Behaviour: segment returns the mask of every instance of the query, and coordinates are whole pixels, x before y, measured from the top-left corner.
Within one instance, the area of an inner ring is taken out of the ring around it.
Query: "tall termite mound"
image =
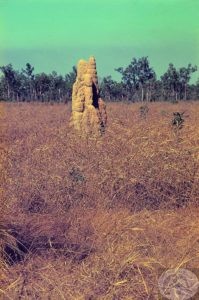
[[[91,56],[88,61],[82,60],[79,61],[77,67],[77,75],[76,80],[73,86],[72,99],[72,114],[70,122],[71,126],[78,132],[83,136],[85,135],[90,136],[95,136],[99,135],[104,131],[106,124],[107,120],[106,107],[104,101],[100,98],[98,81],[95,57]]]

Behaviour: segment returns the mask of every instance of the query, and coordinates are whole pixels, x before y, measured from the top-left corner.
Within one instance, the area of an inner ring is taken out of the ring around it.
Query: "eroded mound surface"
[[[82,136],[98,136],[104,131],[106,124],[107,120],[106,107],[104,101],[100,98],[98,80],[95,58],[93,56],[89,58],[88,62],[84,60],[79,60],[77,68],[77,77],[75,82],[73,86],[72,101],[72,114],[71,118],[70,123],[78,133]]]

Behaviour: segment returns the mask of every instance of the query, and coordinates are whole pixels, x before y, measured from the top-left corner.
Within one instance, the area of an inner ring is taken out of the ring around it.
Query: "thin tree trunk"
[[[187,100],[187,87],[185,83],[185,89],[184,100]]]
[[[8,83],[7,90],[7,98],[9,101],[10,95],[10,88]]]
[[[144,97],[144,90],[142,86],[141,91],[141,100],[143,103]]]
[[[149,99],[149,92],[147,90],[146,95],[146,100],[148,103]]]

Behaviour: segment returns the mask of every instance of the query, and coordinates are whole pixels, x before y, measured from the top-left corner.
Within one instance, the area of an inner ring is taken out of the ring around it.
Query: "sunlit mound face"
[[[90,87],[92,87],[92,81],[93,83],[92,78],[90,74],[86,74],[82,77],[84,78],[84,82],[85,86]]]
[[[82,76],[87,72],[87,68],[88,64],[85,60],[81,60],[78,62],[77,71],[77,76],[79,80],[82,80]]]
[[[94,56],[91,56],[89,59],[89,63],[95,65],[96,67],[96,62]]]

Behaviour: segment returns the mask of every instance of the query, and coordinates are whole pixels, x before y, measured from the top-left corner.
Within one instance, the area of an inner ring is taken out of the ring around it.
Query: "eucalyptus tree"
[[[77,74],[77,70],[76,66],[73,66],[72,71],[65,75],[65,91],[67,99],[71,99],[72,97],[72,88],[74,83],[76,79]]]
[[[134,57],[128,66],[125,69],[121,67],[116,69],[114,69],[122,75],[122,80],[127,90],[129,99],[133,97],[131,96],[136,93],[136,91],[140,90],[141,92],[141,101],[148,97],[149,90],[150,86],[150,81],[156,76],[154,70],[150,66],[149,62],[148,57],[142,57],[138,59],[135,58]]]
[[[191,78],[191,74],[197,71],[197,66],[193,66],[189,63],[187,67],[181,67],[178,72],[179,72],[179,79],[180,91],[183,95],[183,99],[186,100],[187,100],[187,90],[188,84]]]
[[[122,82],[118,82],[114,80],[113,80],[111,76],[107,76],[103,78],[100,84],[100,93],[103,98],[110,101],[116,101],[123,100],[127,97],[126,92],[124,86]]]
[[[193,66],[189,63],[187,67],[182,67],[178,69],[171,63],[170,63],[167,71],[161,77],[161,79],[163,86],[166,98],[167,99],[172,97],[174,100],[178,100],[182,99],[187,100],[187,92],[188,84],[191,78],[191,74],[195,72],[197,70],[197,66]]]
[[[0,69],[2,71],[3,75],[3,79],[5,92],[5,96],[7,100],[13,100],[14,96],[14,87],[16,83],[16,73],[14,69],[13,68],[12,64],[9,64],[5,66],[1,66]]]
[[[26,81],[27,88],[26,86],[27,94],[27,98],[28,96],[29,100],[33,100],[33,97],[34,99],[36,95],[35,94],[35,83],[34,81],[35,77],[33,73],[34,71],[34,67],[29,63],[27,63],[25,69],[22,69],[22,74],[24,74]]]
[[[178,100],[179,84],[179,73],[175,67],[172,63],[170,63],[167,70],[161,77],[162,85],[163,83],[164,96],[166,99],[166,100],[172,97],[173,99],[173,100],[177,101]]]

